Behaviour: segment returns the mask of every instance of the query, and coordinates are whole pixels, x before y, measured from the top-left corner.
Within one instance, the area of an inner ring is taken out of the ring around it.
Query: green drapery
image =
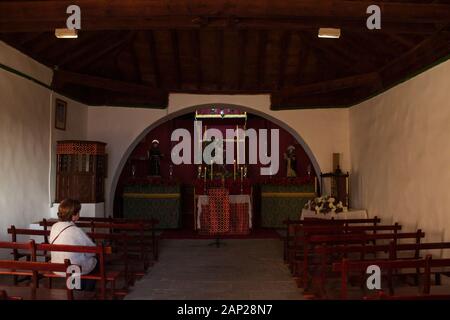
[[[159,220],[158,228],[164,229],[179,228],[180,226],[180,186],[148,185],[133,185],[125,187],[123,197],[123,213],[125,218],[154,218]]]
[[[289,218],[292,219],[299,219],[302,209],[308,200],[313,199],[315,196],[314,190],[315,188],[314,184],[306,184],[302,185],[261,185],[261,226],[271,228],[283,228],[283,221]]]

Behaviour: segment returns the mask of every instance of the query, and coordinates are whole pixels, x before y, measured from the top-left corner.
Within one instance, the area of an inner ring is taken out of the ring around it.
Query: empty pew
[[[333,271],[341,273],[341,299],[345,299],[349,298],[348,283],[349,276],[351,272],[356,272],[359,274],[366,271],[369,266],[374,265],[378,266],[382,272],[387,272],[388,282],[392,281],[393,270],[402,269],[419,269],[424,271],[422,272],[423,278],[423,288],[415,295],[428,295],[433,294],[433,288],[431,284],[431,274],[433,269],[436,268],[450,267],[450,259],[432,259],[431,255],[427,255],[424,259],[396,260],[377,260],[355,261],[344,259],[340,262],[333,263]],[[394,295],[396,292],[390,292],[390,295]]]
[[[40,287],[38,279],[40,275],[56,272],[61,272],[66,274],[65,279],[67,284],[71,274],[67,273],[71,261],[67,260],[63,263],[38,262],[28,261],[0,260],[0,271],[2,275],[9,275],[14,276],[18,274],[18,273],[30,275],[31,279],[31,282],[29,286],[0,286],[0,290],[5,292],[9,295],[20,298],[24,300],[74,300],[74,290],[69,288],[67,285],[65,289],[60,289],[44,288]],[[80,293],[76,296],[88,299],[92,296],[86,293]]]
[[[297,260],[302,259],[306,247],[309,246],[307,239],[314,235],[333,235],[356,234],[365,234],[368,232],[375,234],[386,231],[396,233],[401,230],[401,226],[397,223],[393,225],[338,225],[340,224],[332,225],[319,225],[301,226],[301,232],[295,236],[289,252],[289,263],[292,274],[297,275]],[[375,245],[376,238],[371,240]]]
[[[9,296],[7,292],[4,290],[0,290],[0,301],[9,300],[24,300],[20,297]]]
[[[304,249],[302,259],[296,261],[297,265],[303,269],[302,272],[303,276],[299,285],[305,287],[308,282],[309,276],[308,270],[310,262],[310,254],[314,252],[314,247],[325,244],[336,245],[340,244],[341,245],[364,244],[373,243],[378,240],[387,240],[396,242],[401,239],[408,239],[419,243],[421,239],[425,237],[425,233],[420,230],[416,232],[406,233],[400,233],[396,232],[390,233],[383,233],[369,234],[365,233],[355,234],[343,234],[321,235],[306,235],[302,241]]]
[[[295,234],[299,232],[303,226],[320,225],[337,225],[348,226],[356,224],[366,224],[375,226],[382,221],[381,219],[375,216],[374,218],[364,219],[318,219],[310,218],[298,220],[294,220],[288,219],[282,222],[286,225],[285,229],[284,244],[284,260],[288,263],[289,256],[289,252],[294,238],[293,234]]]

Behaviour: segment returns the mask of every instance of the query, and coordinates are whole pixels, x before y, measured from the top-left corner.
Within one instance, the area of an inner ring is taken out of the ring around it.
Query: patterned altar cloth
[[[250,195],[228,195],[229,202],[230,218],[229,230],[228,233],[233,234],[243,234],[248,233],[250,228],[252,228],[252,212],[251,199]],[[209,197],[205,195],[199,195],[197,203],[197,214],[196,219],[197,229],[201,231],[204,230],[204,226],[215,222],[209,206]],[[222,225],[222,230],[225,230]]]

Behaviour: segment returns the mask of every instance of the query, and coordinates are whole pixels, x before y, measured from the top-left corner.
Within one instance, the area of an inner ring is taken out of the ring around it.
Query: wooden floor
[[[161,241],[161,252],[160,261],[152,267],[147,275],[135,285],[126,299],[181,299],[185,300],[202,299],[212,300],[245,299],[291,300],[304,299],[300,290],[296,285],[286,266],[283,262],[282,252],[282,241],[275,239],[253,239],[225,240],[226,245],[219,248],[208,245],[212,240],[175,240],[171,239]]]

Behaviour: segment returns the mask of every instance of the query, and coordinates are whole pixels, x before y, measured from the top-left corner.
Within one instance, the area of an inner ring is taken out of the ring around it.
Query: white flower
[[[343,212],[348,212],[348,208],[347,207],[343,207]]]
[[[332,197],[328,199],[328,202],[332,203],[335,202],[335,198],[332,198]]]

